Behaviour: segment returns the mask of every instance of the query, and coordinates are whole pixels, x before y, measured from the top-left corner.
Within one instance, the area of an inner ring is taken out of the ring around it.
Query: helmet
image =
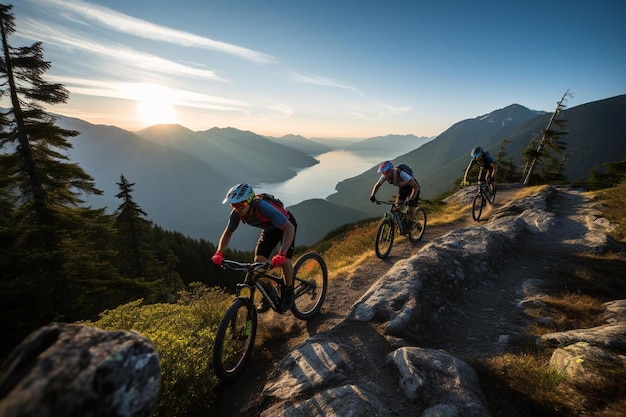
[[[234,186],[229,190],[225,198],[222,203],[223,204],[227,203],[234,204],[246,201],[249,203],[254,199],[255,193],[251,185],[243,183]]]
[[[393,164],[389,161],[385,161],[381,163],[377,171],[377,173],[383,173],[392,169],[393,169]]]
[[[483,149],[480,147],[475,147],[471,152],[470,154],[472,158],[476,158],[483,154]]]

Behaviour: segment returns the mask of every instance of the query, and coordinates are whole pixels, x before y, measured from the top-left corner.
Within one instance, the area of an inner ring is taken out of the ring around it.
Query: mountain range
[[[456,179],[461,178],[469,160],[469,152],[475,146],[481,146],[493,154],[497,153],[502,140],[507,139],[506,153],[519,165],[522,150],[547,126],[551,113],[544,111],[532,111],[517,103],[490,113],[456,123],[434,139],[409,135],[395,135],[358,139],[306,138],[294,135],[274,138],[232,128],[217,128],[196,132],[179,125],[158,125],[136,132],[131,132],[112,126],[94,125],[78,119],[55,115],[59,126],[80,132],[79,136],[69,139],[73,146],[69,157],[95,179],[96,186],[104,192],[103,196],[88,197],[88,205],[115,210],[122,202],[114,197],[119,191],[117,184],[122,174],[135,185],[133,196],[152,221],[164,228],[213,242],[217,241],[225,225],[228,209],[221,202],[226,190],[238,182],[271,183],[284,181],[296,175],[297,171],[318,163],[314,156],[335,149],[356,149],[382,155],[391,148],[398,157],[392,160],[395,164],[403,162],[411,166],[421,186],[423,198],[432,198],[451,189]],[[567,121],[567,142],[569,157],[565,164],[565,174],[569,181],[585,177],[589,171],[605,162],[626,159],[626,94],[563,110],[563,116]],[[361,174],[344,180],[337,184],[335,193],[325,199],[310,199],[289,207],[299,222],[297,244],[313,244],[331,230],[343,224],[381,215],[381,208],[369,202],[369,194],[377,177],[374,166]],[[251,250],[259,231],[248,227],[236,232],[231,243],[232,248]],[[395,187],[382,186],[378,197],[392,196]]]

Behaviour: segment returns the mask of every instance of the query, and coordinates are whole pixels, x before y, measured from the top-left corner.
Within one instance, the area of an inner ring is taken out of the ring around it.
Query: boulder
[[[105,331],[79,324],[53,323],[34,332],[15,349],[7,360],[0,385],[0,415],[4,417],[105,417],[151,417],[156,407],[160,382],[160,363],[157,351],[150,341],[137,332]]]

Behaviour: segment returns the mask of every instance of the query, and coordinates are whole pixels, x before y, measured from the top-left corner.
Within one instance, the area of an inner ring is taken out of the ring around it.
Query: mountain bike
[[[472,216],[475,221],[479,221],[484,207],[488,201],[491,206],[493,204],[495,199],[496,193],[495,185],[492,183],[486,183],[482,181],[479,181],[477,187],[477,192],[474,198],[472,205]]]
[[[262,262],[245,263],[226,259],[221,263],[224,269],[244,272],[245,277],[242,283],[237,284],[236,297],[220,321],[215,337],[213,352],[213,367],[216,374],[221,380],[227,382],[233,380],[240,374],[252,351],[256,335],[258,314],[254,301],[257,290],[273,310],[281,314],[287,312],[280,309],[280,295],[284,287],[282,276],[270,273],[272,268],[270,262]],[[297,259],[294,265],[294,288],[295,302],[290,310],[298,319],[309,320],[319,313],[326,294],[328,283],[327,267],[322,256],[315,252],[307,252]]]
[[[412,243],[416,243],[421,240],[425,231],[427,219],[425,211],[419,207],[416,208],[414,218],[409,220],[406,210],[406,205],[376,200],[375,203],[387,205],[388,207],[383,216],[377,231],[375,242],[375,251],[378,258],[383,259],[388,256],[392,248],[394,242],[394,238],[396,227],[400,235],[406,235]]]

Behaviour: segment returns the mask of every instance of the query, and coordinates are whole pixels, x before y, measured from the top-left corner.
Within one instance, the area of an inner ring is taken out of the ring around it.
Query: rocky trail
[[[385,398],[368,400],[366,405],[356,405],[351,401],[342,401],[353,411],[361,409],[369,415],[418,415],[410,398],[399,390],[383,391],[381,387],[398,385],[398,375],[388,373],[388,355],[396,349],[408,345],[441,350],[461,359],[485,357],[520,346],[528,320],[519,306],[542,280],[548,268],[567,262],[575,251],[592,250],[605,244],[603,232],[596,236],[589,228],[589,207],[585,205],[583,194],[569,189],[556,191],[547,197],[536,218],[525,218],[528,230],[516,231],[511,239],[502,241],[498,227],[487,229],[485,225],[518,215],[529,208],[514,199],[520,187],[499,189],[494,207],[489,209],[481,222],[472,221],[469,209],[463,221],[450,225],[428,226],[423,241],[413,246],[406,238],[397,239],[389,257],[382,261],[373,254],[348,274],[332,277],[322,314],[307,323],[296,320],[292,316],[269,313],[260,316],[258,337],[252,359],[244,373],[237,381],[219,386],[216,403],[197,415],[218,416],[301,415],[293,412],[298,407],[291,403],[304,390],[314,391],[316,386],[333,385],[332,379],[344,378],[344,391],[335,390],[332,395],[350,397],[356,386]],[[294,355],[294,349],[309,349],[322,349],[336,365],[327,375],[318,370],[320,382],[309,376],[305,383],[282,369],[290,365],[285,356]],[[456,270],[450,283],[442,279],[440,284],[416,285],[410,294],[420,293],[419,297],[403,296],[404,287],[394,287],[393,274],[408,274],[423,267],[436,276]],[[395,324],[406,310],[413,322],[408,328]],[[455,260],[455,253],[465,257],[489,248],[493,256],[472,255],[462,262]],[[432,256],[442,256],[441,246],[449,248],[451,258],[432,262]],[[319,391],[315,397],[320,409],[331,400]],[[348,415],[334,402],[333,412],[319,415]],[[549,231],[548,235],[532,231],[533,227]],[[397,294],[400,301],[386,300]],[[343,360],[349,357],[350,366],[343,364]],[[519,222],[512,222],[515,231]],[[414,320],[423,313],[423,320]],[[469,194],[458,198],[470,199]],[[291,406],[292,414],[285,412]]]

